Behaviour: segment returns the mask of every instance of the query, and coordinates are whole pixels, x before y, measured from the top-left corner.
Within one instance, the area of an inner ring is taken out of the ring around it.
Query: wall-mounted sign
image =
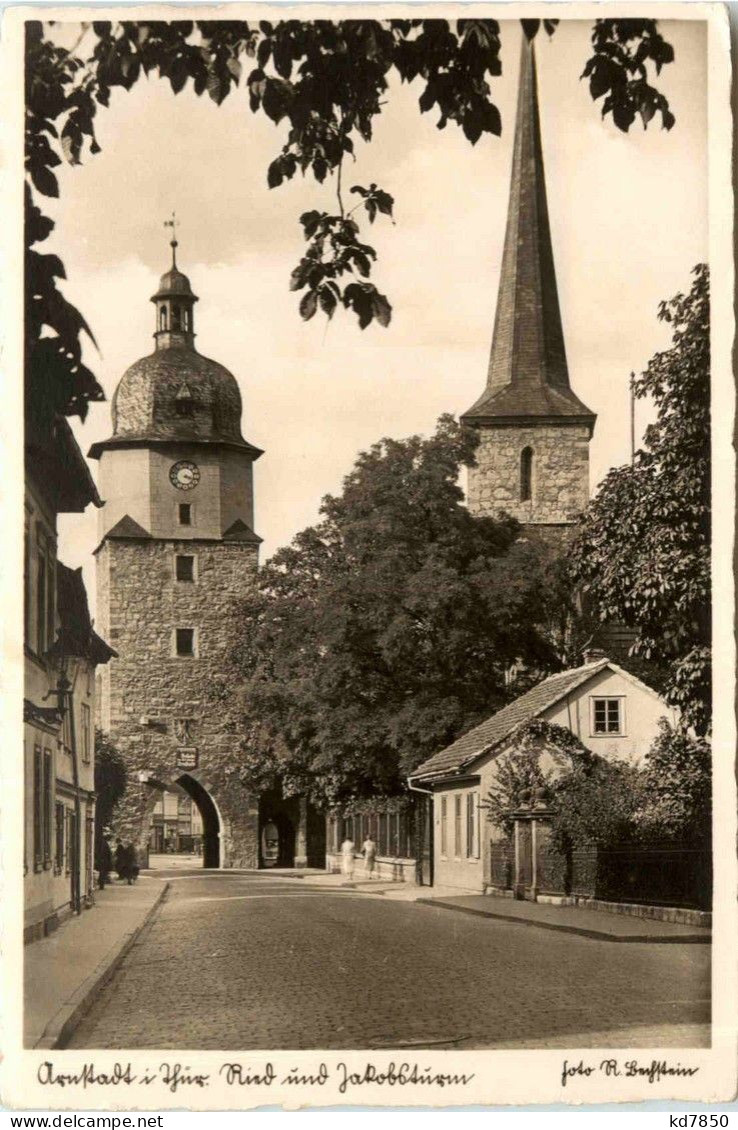
[[[194,747],[182,747],[177,750],[177,767],[183,769],[195,769],[198,765],[198,750]]]

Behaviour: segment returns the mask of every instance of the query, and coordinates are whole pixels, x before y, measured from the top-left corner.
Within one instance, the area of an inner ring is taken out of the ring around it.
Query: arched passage
[[[297,833],[300,817],[299,801],[295,798],[282,798],[280,790],[274,790],[261,795],[259,802],[259,866],[263,868],[289,868],[295,866],[296,843]]]
[[[202,819],[203,831],[203,867],[208,868],[219,868],[221,864],[221,822],[217,809],[211,796],[201,783],[189,774],[184,774],[176,779],[176,783],[188,794],[197,806]]]

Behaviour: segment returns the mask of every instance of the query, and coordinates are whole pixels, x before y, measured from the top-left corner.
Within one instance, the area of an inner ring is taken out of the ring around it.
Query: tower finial
[[[178,245],[178,242],[176,238],[176,227],[178,222],[177,220],[175,211],[173,211],[170,220],[164,221],[164,226],[172,228],[172,238],[170,242],[170,245],[172,249],[172,267],[173,269],[177,267],[176,260],[176,249]]]

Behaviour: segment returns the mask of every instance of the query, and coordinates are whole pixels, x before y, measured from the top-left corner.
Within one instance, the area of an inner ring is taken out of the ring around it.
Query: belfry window
[[[522,449],[520,460],[520,501],[528,501],[532,499],[533,469],[533,449],[529,446]]]
[[[159,327],[161,331],[165,331],[167,328],[167,312],[166,307],[162,306],[159,313]]]
[[[181,328],[181,312],[179,306],[172,306],[172,318],[171,327],[173,331],[179,331]]]

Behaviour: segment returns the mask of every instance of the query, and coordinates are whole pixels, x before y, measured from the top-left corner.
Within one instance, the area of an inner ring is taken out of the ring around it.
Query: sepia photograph
[[[719,5],[637,5],[299,6],[23,8],[4,32],[25,128],[5,109],[6,134],[19,133],[19,302],[7,414],[18,499],[10,517],[18,586],[5,585],[7,669],[22,687],[7,733],[3,813],[8,854],[5,972],[13,981],[22,1026],[13,1059],[39,1106],[228,1107],[268,1102],[443,1103],[656,1099],[732,1092],[735,1078],[735,758],[732,557],[733,488],[732,284],[728,20]],[[4,1102],[24,1105],[6,1065]]]

